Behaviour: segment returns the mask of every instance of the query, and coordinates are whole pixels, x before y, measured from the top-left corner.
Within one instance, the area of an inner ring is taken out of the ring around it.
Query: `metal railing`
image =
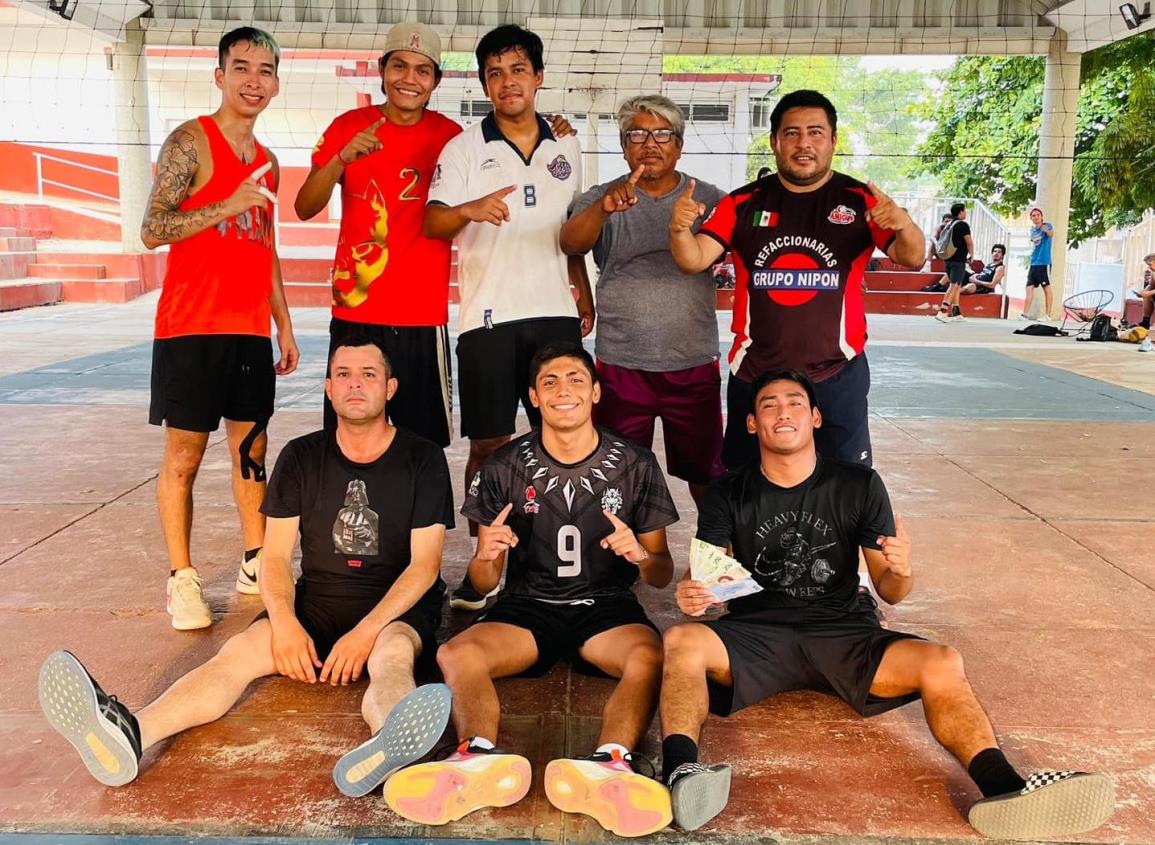
[[[53,186],[113,203],[119,203],[119,197],[98,192],[69,183],[44,177],[44,161],[56,162],[61,164],[115,177],[119,176],[117,171],[81,163],[65,158],[38,152],[34,154],[36,173],[37,197],[43,200],[45,196],[45,186]]]
[[[895,202],[904,207],[929,239],[939,225],[943,215],[949,213],[951,205],[958,202],[965,203],[967,210],[967,221],[970,226],[976,257],[985,261],[995,243],[1009,244],[1011,236],[1010,230],[996,213],[979,200],[972,198],[906,195],[893,195]]]

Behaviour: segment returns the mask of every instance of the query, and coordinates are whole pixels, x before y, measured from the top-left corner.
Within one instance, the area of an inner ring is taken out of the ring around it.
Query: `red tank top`
[[[274,208],[271,201],[252,208],[171,245],[155,323],[155,338],[208,334],[240,334],[270,337],[270,304],[274,249]],[[265,149],[257,142],[254,162],[242,164],[212,117],[203,116],[198,119],[208,141],[213,167],[211,179],[194,195],[185,198],[178,210],[187,212],[229,198],[243,180],[269,160]],[[272,172],[267,172],[257,181],[275,192],[276,188]]]

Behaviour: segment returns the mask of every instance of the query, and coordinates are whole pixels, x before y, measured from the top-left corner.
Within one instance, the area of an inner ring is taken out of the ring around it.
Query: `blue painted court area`
[[[871,347],[868,354],[872,372],[871,411],[881,416],[899,418],[968,418],[1142,422],[1155,420],[1155,396],[1110,384],[1053,367],[1032,363],[991,348],[887,345]],[[110,352],[80,357],[31,370],[0,376],[0,404],[148,405],[152,343],[139,343]],[[328,339],[318,334],[298,337],[303,363],[297,374],[278,380],[277,407],[284,409],[319,409]]]

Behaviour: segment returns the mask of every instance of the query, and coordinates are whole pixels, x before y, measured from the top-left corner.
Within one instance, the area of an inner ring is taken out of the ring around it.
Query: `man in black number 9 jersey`
[[[671,818],[668,792],[660,782],[633,771],[631,750],[639,743],[654,714],[661,668],[661,639],[631,589],[638,580],[658,589],[670,584],[673,568],[664,529],[678,518],[663,476],[652,453],[593,425],[590,414],[601,393],[592,358],[576,343],[547,344],[529,363],[530,399],[542,414],[542,428],[515,439],[492,455],[472,481],[461,513],[480,524],[477,549],[469,567],[469,579],[483,593],[495,586],[508,563],[507,585],[500,599],[470,627],[441,647],[437,659],[454,694],[454,721],[461,744],[446,760],[405,769],[386,784],[385,800],[402,817],[424,824],[443,824],[485,806],[506,806],[523,798],[531,783],[530,763],[525,757],[496,750],[500,705],[492,679],[525,673],[541,674],[562,657],[619,679],[604,709],[598,748],[587,758],[552,760],[545,772],[546,793],[562,811],[586,813],[619,836],[642,836],[665,827]]]

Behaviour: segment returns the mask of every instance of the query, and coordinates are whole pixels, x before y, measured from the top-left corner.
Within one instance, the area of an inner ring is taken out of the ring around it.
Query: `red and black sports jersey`
[[[735,336],[729,357],[732,372],[748,382],[769,369],[797,368],[819,382],[836,374],[848,360],[863,352],[867,334],[861,283],[867,263],[875,247],[887,249],[896,235],[866,219],[866,211],[878,202],[863,183],[836,171],[827,183],[814,192],[794,193],[783,187],[776,173],[736,190],[721,201],[700,229],[731,251],[737,276],[732,328]]]
[[[514,506],[506,521],[518,536],[518,544],[507,553],[506,592],[540,599],[563,602],[623,594],[638,579],[639,567],[599,545],[614,529],[602,511],[613,513],[638,535],[664,528],[679,519],[663,475],[652,453],[599,427],[599,444],[591,455],[576,464],[562,464],[545,451],[539,430],[516,439],[495,452],[476,474],[466,494],[462,514],[485,525],[491,523],[509,502]]]

